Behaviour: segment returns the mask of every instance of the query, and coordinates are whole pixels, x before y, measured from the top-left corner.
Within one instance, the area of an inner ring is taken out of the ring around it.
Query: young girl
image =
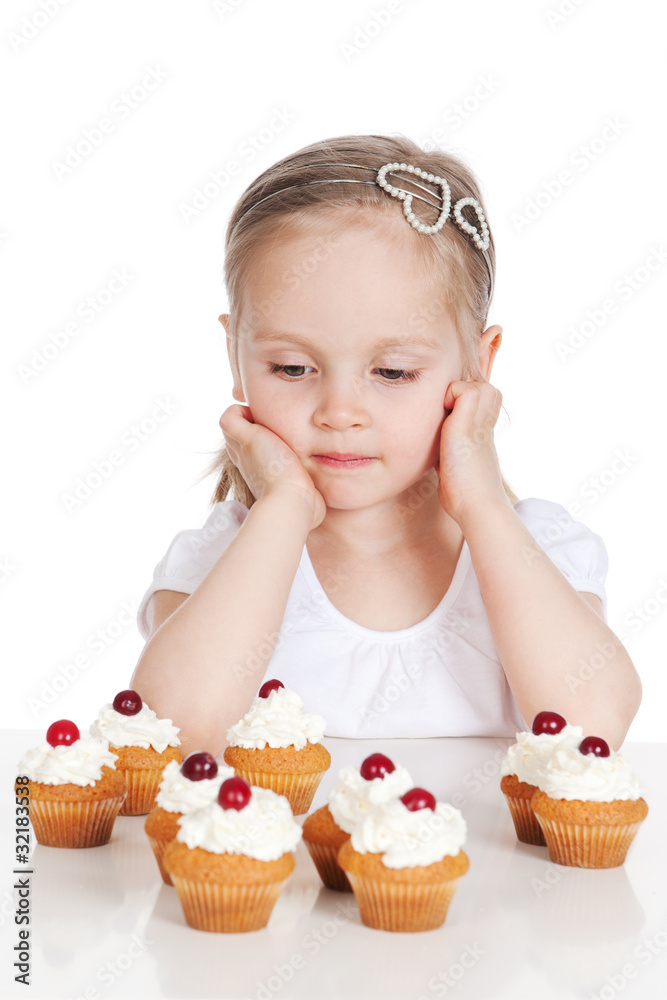
[[[427,152],[402,136],[344,136],[312,144],[266,170],[242,195],[227,227],[225,272],[230,309],[223,317],[236,402],[219,419],[226,445],[215,462],[220,475],[212,511],[202,529],[180,531],[157,566],[137,615],[146,643],[131,683],[157,712],[180,725],[185,750],[222,750],[228,728],[246,712],[263,681],[274,676],[301,695],[307,710],[325,716],[327,736],[362,737],[512,736],[542,710],[553,710],[618,748],[639,706],[642,687],[628,654],[605,622],[606,551],[601,539],[554,502],[532,498],[519,500],[502,477],[492,435],[503,397],[489,380],[503,330],[487,324],[496,257],[476,180],[467,167],[447,152]]]

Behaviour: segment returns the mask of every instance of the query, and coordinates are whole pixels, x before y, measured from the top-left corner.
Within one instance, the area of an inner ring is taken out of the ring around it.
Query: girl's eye
[[[283,373],[289,377],[295,379],[304,374],[304,370],[310,366],[298,365],[283,365],[275,363],[269,363],[269,371],[272,373]]]
[[[413,370],[399,370],[387,368],[379,368],[375,369],[382,374],[383,378],[392,381],[396,381],[403,380],[408,381],[413,380],[415,381],[421,377],[421,370],[417,369]]]
[[[421,377],[422,372],[420,369],[410,370],[405,370],[386,368],[378,368],[374,369],[381,374],[382,378],[389,382],[410,381],[415,381]],[[311,366],[297,365],[290,365],[274,363],[268,363],[269,373],[282,374],[293,380],[301,379],[305,372]]]

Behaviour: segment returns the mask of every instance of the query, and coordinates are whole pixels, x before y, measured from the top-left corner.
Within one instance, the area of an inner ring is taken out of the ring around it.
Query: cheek
[[[439,460],[440,444],[440,437],[445,415],[443,400],[444,392],[429,400],[424,400],[409,414],[403,414],[402,449],[406,462],[413,463],[421,467],[434,467]]]
[[[438,440],[445,416],[444,393],[436,393],[430,398],[415,400],[415,405],[407,412],[403,412],[400,418],[405,428],[407,438],[422,450],[431,446],[434,440]]]
[[[295,450],[299,450],[302,444],[305,416],[300,410],[298,399],[294,396],[286,400],[285,393],[271,383],[263,381],[247,384],[247,399],[255,421],[273,431]]]

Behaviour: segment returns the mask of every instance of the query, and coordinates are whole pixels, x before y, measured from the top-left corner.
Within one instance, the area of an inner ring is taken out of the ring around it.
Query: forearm
[[[569,723],[582,725],[585,735],[603,736],[614,749],[620,746],[639,705],[642,687],[629,655],[611,629],[574,589],[547,556],[510,505],[499,502],[471,511],[462,519],[461,527],[467,542],[498,654],[520,711],[529,724],[539,710],[557,710]]]
[[[131,682],[160,717],[169,717],[180,727],[184,753],[204,749],[216,754],[225,746],[227,729],[247,711],[259,687],[279,635],[288,597],[310,527],[307,512],[295,497],[276,494],[264,497],[252,506],[240,530],[203,581],[146,643]]]

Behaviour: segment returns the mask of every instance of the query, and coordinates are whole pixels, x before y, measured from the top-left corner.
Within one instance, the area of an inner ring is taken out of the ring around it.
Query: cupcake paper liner
[[[173,883],[179,896],[187,924],[197,930],[228,933],[250,932],[265,927],[286,879],[260,884],[234,884],[221,882],[193,880],[173,875]]]
[[[153,808],[162,777],[163,768],[143,769],[119,769],[125,780],[127,787],[127,796],[119,815],[128,816],[148,814]]]
[[[114,824],[124,800],[124,795],[105,799],[74,801],[70,800],[61,802],[33,798],[30,804],[30,818],[37,841],[44,846],[68,848],[80,848],[100,846],[109,842]]]
[[[304,773],[274,772],[246,770],[235,765],[234,769],[238,775],[247,780],[249,784],[269,789],[287,798],[294,815],[300,815],[309,811],[313,798],[325,771]]]
[[[504,792],[513,821],[517,838],[522,843],[538,846],[547,846],[542,829],[533,811],[530,799],[522,797],[515,797]]]
[[[628,849],[641,823],[594,826],[561,821],[537,815],[537,818],[543,831],[550,858],[554,863],[566,866],[586,868],[611,868],[620,866],[624,863]]]
[[[337,861],[338,847],[311,842],[304,837],[304,841],[322,881],[326,887],[343,892],[352,892],[352,887],[346,874]]]
[[[450,880],[429,885],[404,882],[384,882],[378,879],[372,879],[350,872],[348,876],[358,905],[361,919],[366,926],[377,929],[396,932],[419,932],[438,928],[444,923],[449,906],[460,881],[460,877]]]
[[[147,834],[150,845],[153,850],[156,860],[163,882],[167,885],[172,886],[173,882],[163,863],[163,857],[166,849],[171,842],[173,838],[156,838]]]

